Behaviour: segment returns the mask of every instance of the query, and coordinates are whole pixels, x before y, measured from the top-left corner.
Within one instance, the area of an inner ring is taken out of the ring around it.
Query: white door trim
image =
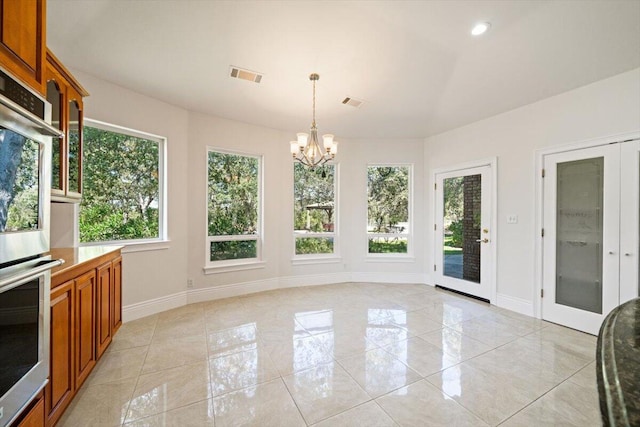
[[[535,171],[536,175],[535,186],[535,223],[533,232],[535,237],[534,276],[534,286],[532,297],[534,313],[534,317],[538,318],[542,318],[542,300],[541,293],[543,281],[543,239],[541,234],[543,226],[544,210],[544,191],[543,193],[544,181],[542,175],[542,171],[544,163],[544,156],[548,155],[577,150],[640,138],[640,131],[633,132],[574,142],[544,149],[536,150],[535,159]]]
[[[497,199],[498,195],[497,190],[497,169],[498,163],[497,156],[458,164],[447,167],[432,170],[432,190],[433,212],[433,223],[435,224],[438,213],[436,208],[438,204],[437,201],[437,193],[434,186],[437,181],[437,175],[440,174],[452,172],[486,166],[490,166],[492,183],[491,184],[491,213],[491,231],[489,237],[494,243],[490,246],[492,260],[489,286],[490,288],[490,303],[496,305],[497,303],[497,247],[498,237],[497,220],[498,216],[497,209]],[[431,264],[427,260],[427,265],[429,269],[435,264],[438,247],[438,240],[433,226],[429,226],[428,228],[432,234],[433,250]],[[431,269],[429,274],[434,274]]]

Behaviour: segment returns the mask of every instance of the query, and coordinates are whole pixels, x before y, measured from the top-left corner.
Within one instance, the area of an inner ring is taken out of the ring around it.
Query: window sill
[[[115,241],[109,242],[100,242],[83,244],[79,245],[83,247],[100,246],[118,246],[122,247],[121,254],[150,251],[166,250],[170,248],[170,240],[160,240],[161,241],[120,242]]]
[[[406,255],[391,256],[387,255],[382,255],[378,256],[370,254],[365,258],[365,262],[374,263],[415,263],[415,257]]]
[[[296,266],[299,265],[322,264],[342,263],[342,258],[340,257],[330,256],[332,257],[315,257],[295,258],[291,260],[292,265]]]
[[[250,262],[239,263],[229,264],[224,264],[212,266],[207,266],[203,267],[203,271],[205,275],[230,272],[237,271],[257,269],[265,268],[267,262],[261,261],[252,261]]]

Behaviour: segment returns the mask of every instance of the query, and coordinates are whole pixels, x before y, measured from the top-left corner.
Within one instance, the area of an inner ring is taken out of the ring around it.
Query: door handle
[[[488,238],[485,238],[481,239],[477,239],[476,242],[479,243],[488,243],[489,241],[489,239]]]

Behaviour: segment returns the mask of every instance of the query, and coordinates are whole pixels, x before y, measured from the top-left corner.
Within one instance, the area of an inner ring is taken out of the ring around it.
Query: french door
[[[596,335],[605,316],[619,304],[638,295],[638,251],[639,145],[637,140],[553,154],[544,156],[543,265],[543,284],[542,315],[544,319]]]
[[[492,220],[492,174],[491,165],[439,173],[435,174],[436,190],[435,259],[434,272],[435,284],[487,300],[491,300],[493,274],[492,247],[494,245],[491,228]]]

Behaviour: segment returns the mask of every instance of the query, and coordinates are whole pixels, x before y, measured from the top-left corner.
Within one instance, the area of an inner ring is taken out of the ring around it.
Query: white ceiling
[[[312,87],[307,75],[315,71],[321,75],[317,88],[317,120],[320,133],[334,133],[339,141],[341,137],[392,138],[425,137],[458,127],[640,66],[640,0],[613,1],[523,1],[196,1],[48,0],[47,43],[54,53],[68,66],[187,109],[278,129],[304,131],[310,125]],[[260,84],[229,78],[230,64],[265,74]],[[469,35],[473,23],[488,20],[493,27],[484,35],[476,38]],[[347,95],[367,102],[358,109],[340,104]]]

